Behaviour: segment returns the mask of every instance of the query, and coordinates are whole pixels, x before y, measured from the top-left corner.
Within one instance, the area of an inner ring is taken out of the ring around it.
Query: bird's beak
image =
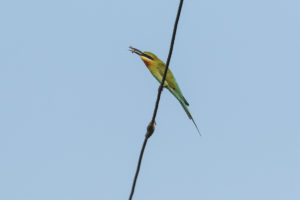
[[[144,62],[146,66],[149,66],[151,63],[153,59],[154,58],[152,58],[141,51],[137,49],[130,46],[129,49],[130,47],[129,51],[132,51],[130,52],[135,53],[140,56],[140,57]]]
[[[129,49],[130,47],[129,51],[132,51],[130,52],[135,53],[140,56],[143,56],[145,54],[143,52],[135,48],[130,46]]]

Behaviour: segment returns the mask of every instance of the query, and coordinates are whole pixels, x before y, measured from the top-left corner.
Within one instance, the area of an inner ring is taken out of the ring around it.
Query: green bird
[[[166,65],[163,61],[159,59],[156,55],[150,52],[143,52],[135,48],[131,47],[129,47],[131,52],[136,54],[140,56],[140,57],[147,67],[148,69],[157,80],[160,84],[162,81]],[[168,89],[179,102],[190,119],[191,119],[195,126],[200,136],[201,134],[188,108],[189,104],[183,95],[172,72],[168,69],[166,77],[164,84],[164,87]]]

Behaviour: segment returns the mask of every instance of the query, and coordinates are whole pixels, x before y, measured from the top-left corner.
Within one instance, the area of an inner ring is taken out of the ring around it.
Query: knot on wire
[[[147,132],[145,136],[146,138],[150,138],[152,135],[155,129],[156,122],[151,120],[147,127]]]

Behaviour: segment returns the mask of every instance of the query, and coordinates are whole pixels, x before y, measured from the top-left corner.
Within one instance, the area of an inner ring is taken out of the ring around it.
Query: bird
[[[129,46],[129,51],[138,55],[142,60],[148,69],[157,81],[161,84],[163,77],[166,65],[163,61],[159,59],[156,55],[150,52],[145,51],[143,52],[136,48]],[[170,69],[168,69],[165,81],[163,87],[168,89],[171,93],[179,102],[183,108],[190,120],[192,120],[192,121],[196,128],[200,136],[201,136],[201,134],[198,127],[193,118],[188,108],[189,104],[183,95],[175,78],[173,74]]]

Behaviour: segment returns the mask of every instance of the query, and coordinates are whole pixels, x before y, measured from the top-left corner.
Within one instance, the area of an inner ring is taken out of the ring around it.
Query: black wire
[[[178,23],[180,16],[181,11],[183,3],[183,0],[180,0],[180,4],[179,5],[177,14],[174,26],[170,48],[166,64],[166,66],[162,80],[158,90],[157,98],[153,114],[152,119],[149,124],[147,128],[147,133],[146,133],[144,141],[140,154],[137,167],[132,186],[130,195],[129,200],[132,200],[136,184],[136,183],[140,169],[145,148],[147,144],[148,139],[150,138],[154,131],[155,127],[155,121],[157,113],[161,95],[169,66],[169,65],[171,58],[177,30]]]
[[[138,162],[138,166],[135,174],[134,180],[131,191],[129,199],[130,200],[132,199],[134,192],[137,179],[139,173],[142,160],[144,152],[148,139],[148,137],[145,137],[145,138],[140,154]]]
[[[167,59],[166,66],[163,77],[161,84],[159,88],[158,95],[157,94],[157,99],[153,115],[152,120],[152,124],[154,124],[157,112],[160,99],[161,94],[166,77],[169,66],[170,61],[172,54],[174,44],[175,40],[176,33],[177,31],[177,27],[181,11],[183,2],[183,0],[181,0],[179,6],[173,31],[172,38],[170,46],[169,54]]]

